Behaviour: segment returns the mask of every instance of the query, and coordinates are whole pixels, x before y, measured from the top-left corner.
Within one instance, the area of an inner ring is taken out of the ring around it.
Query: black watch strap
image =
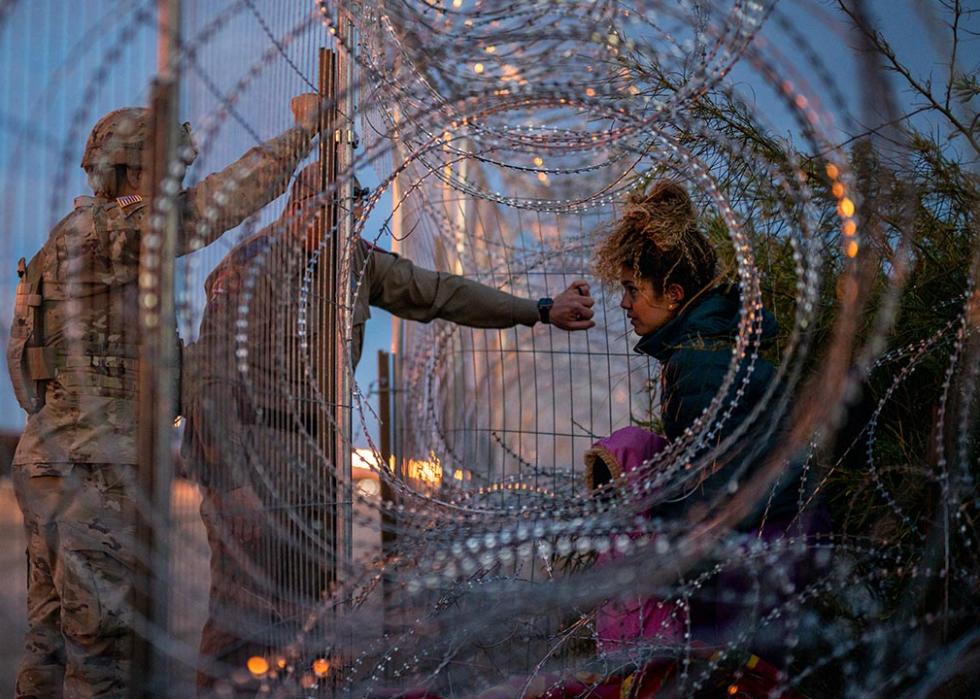
[[[553,299],[549,297],[545,297],[538,300],[537,305],[538,314],[541,321],[546,324],[550,324],[550,312],[554,303]]]

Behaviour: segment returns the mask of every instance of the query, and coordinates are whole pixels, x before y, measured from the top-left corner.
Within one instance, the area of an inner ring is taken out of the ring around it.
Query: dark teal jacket
[[[727,286],[713,290],[658,330],[641,338],[635,349],[656,358],[662,364],[662,418],[666,435],[671,440],[678,438],[704,411],[720,388],[730,365],[739,323],[741,306],[737,287]],[[775,374],[773,365],[759,356],[755,361],[746,390],[724,427],[724,432],[728,432],[742,421],[760,401]],[[762,342],[765,346],[775,338],[778,326],[773,315],[763,308]],[[734,398],[735,390],[748,372],[744,362],[728,395]]]
[[[656,358],[662,364],[661,385],[662,421],[666,437],[673,442],[701,416],[721,387],[730,365],[740,320],[741,304],[737,287],[725,286],[712,290],[660,329],[641,338],[635,349]],[[728,485],[735,466],[759,446],[756,436],[770,423],[764,414],[728,456],[726,466],[703,481],[694,492],[677,499],[672,498],[658,506],[656,515],[668,518],[684,517],[689,508],[701,504],[707,505],[722,493]],[[715,444],[732,433],[760,403],[775,377],[775,369],[771,363],[760,356],[756,358],[752,371],[748,373],[748,360],[743,361],[716,417],[723,415],[732,404],[732,400],[747,374],[749,379],[742,395],[714,439]],[[754,512],[740,524],[739,529],[753,529],[761,524],[763,511],[768,507],[768,520],[788,521],[796,511],[795,468],[782,477],[771,499],[764,499],[758,512]],[[772,314],[763,309],[761,341],[764,347],[775,338],[778,325]],[[766,455],[765,448],[753,454],[753,461],[760,464]]]

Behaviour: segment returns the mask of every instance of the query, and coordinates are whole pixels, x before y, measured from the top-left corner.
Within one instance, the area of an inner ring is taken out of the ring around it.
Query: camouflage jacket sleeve
[[[439,318],[469,327],[492,328],[504,328],[519,325],[534,326],[539,320],[536,302],[507,293],[461,276],[419,268],[408,260],[374,248],[368,266],[371,305],[382,308],[402,318],[424,322]]]
[[[297,125],[279,136],[249,150],[240,159],[223,170],[207,177],[183,194],[183,213],[182,238],[178,246],[178,254],[185,254],[210,243],[226,231],[236,226],[283,193],[298,163],[308,154],[312,140],[311,132]]]
[[[187,422],[185,429],[182,455],[189,475],[199,482],[217,490],[227,491],[247,483],[246,470],[249,456],[246,443],[248,426],[243,419],[243,411],[248,405],[236,361],[220,347],[216,349],[208,344],[200,342],[185,349],[185,411]]]
[[[236,352],[235,330],[244,270],[231,253],[209,276],[206,286],[208,300],[202,320],[199,339],[185,348],[183,369],[184,409],[187,420],[182,451],[190,475],[201,483],[218,490],[229,490],[246,483],[244,472],[248,457],[246,446],[248,407],[245,387]]]
[[[197,424],[200,453],[198,463],[202,480],[215,490],[228,491],[249,483],[248,471],[251,456],[247,443],[249,426],[243,422],[241,412],[247,405],[243,387],[238,382],[213,379],[206,385],[207,396],[200,408],[202,412]]]

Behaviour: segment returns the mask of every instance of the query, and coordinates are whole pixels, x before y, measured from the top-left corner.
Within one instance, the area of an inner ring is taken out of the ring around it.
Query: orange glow
[[[728,694],[730,695],[734,695],[738,692],[738,688],[737,685],[733,684],[728,687]]]
[[[853,258],[857,256],[859,248],[858,242],[852,240],[847,244],[846,249],[846,253],[848,257]]]
[[[833,164],[828,164],[826,167],[826,172],[829,178],[833,179],[837,179],[839,175],[839,169]]]
[[[520,74],[518,68],[511,64],[504,64],[501,69],[502,73],[501,80],[505,82],[512,81],[520,82],[521,80]]]
[[[381,472],[383,462],[378,454],[370,448],[363,447],[361,448],[356,448],[352,450],[352,465],[355,467],[367,468],[375,472]],[[388,470],[393,470],[390,466]]]
[[[252,656],[247,660],[246,665],[247,668],[252,675],[257,677],[263,675],[269,671],[270,667],[268,661],[264,658],[260,656]]]
[[[538,493],[546,495],[553,498],[555,494],[545,488],[540,487],[520,482],[515,483],[494,483],[484,487],[479,488],[478,493],[483,494],[502,491],[525,491]]]
[[[840,201],[838,209],[839,213],[844,216],[847,217],[853,216],[855,209],[853,201],[845,197]]]
[[[597,94],[596,93],[595,89],[591,87],[590,87],[585,90],[587,97],[593,97]]]
[[[406,473],[409,479],[420,481],[427,486],[438,487],[442,481],[443,473],[440,461],[435,455],[434,452],[430,452],[430,460],[418,459],[409,459],[406,464]]]
[[[540,156],[536,156],[533,160],[534,164],[539,167],[543,165],[544,164],[544,160]]]
[[[835,182],[832,186],[832,192],[835,197],[839,198],[843,196],[844,192],[844,188],[843,184],[839,182]]]
[[[285,669],[287,664],[286,659],[282,657],[281,657],[277,659],[277,667],[280,669]]]
[[[331,666],[329,661],[324,658],[316,658],[312,664],[312,670],[317,677],[322,678],[328,675]]]
[[[848,219],[843,223],[842,227],[842,231],[844,235],[850,237],[855,235],[857,230],[856,222],[852,219]]]

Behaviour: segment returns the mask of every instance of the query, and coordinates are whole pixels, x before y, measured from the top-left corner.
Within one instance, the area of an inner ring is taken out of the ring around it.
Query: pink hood
[[[630,426],[618,430],[595,443],[584,455],[586,471],[585,475],[587,484],[591,491],[602,485],[602,473],[597,471],[597,466],[601,469],[601,462],[606,464],[613,480],[634,471],[660,451],[666,447],[668,441],[661,435],[636,426]],[[600,482],[595,483],[598,475]]]

